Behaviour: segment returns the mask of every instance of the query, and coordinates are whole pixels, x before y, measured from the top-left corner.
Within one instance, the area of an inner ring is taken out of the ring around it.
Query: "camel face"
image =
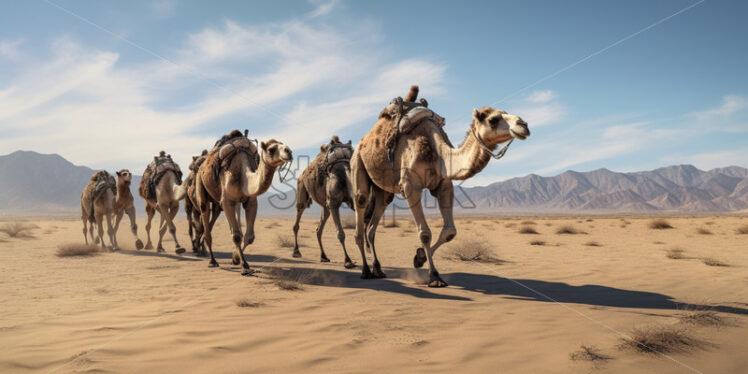
[[[293,156],[292,151],[289,147],[282,143],[275,140],[270,140],[266,143],[261,141],[261,147],[263,154],[263,159],[268,165],[276,167],[293,160]]]
[[[129,185],[131,182],[132,176],[128,169],[123,169],[117,172],[116,171],[118,182],[117,180],[118,184],[120,184]]]
[[[509,140],[512,138],[523,140],[530,136],[528,125],[521,117],[507,113],[507,112],[489,107],[484,107],[480,110],[474,109],[473,117],[477,126],[477,130],[480,136],[487,144],[492,145],[501,143]]]

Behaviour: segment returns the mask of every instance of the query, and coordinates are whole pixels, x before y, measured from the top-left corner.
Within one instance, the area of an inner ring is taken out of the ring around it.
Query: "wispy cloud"
[[[697,153],[692,155],[670,155],[662,158],[663,162],[670,163],[685,163],[692,164],[697,167],[704,170],[735,165],[738,166],[748,166],[748,147],[719,151]]]
[[[332,12],[332,11],[340,2],[340,0],[312,0],[309,2],[315,6],[314,10],[307,15],[311,18],[314,18],[326,15]]]
[[[727,95],[722,98],[722,102],[719,107],[692,113],[697,117],[703,119],[714,119],[714,117],[727,117],[742,111],[748,108],[748,97],[737,95]]]
[[[558,96],[554,91],[548,90],[542,90],[540,91],[535,91],[520,100],[516,104],[511,106],[511,112],[515,114],[519,115],[529,123],[531,127],[536,127],[548,125],[561,122],[565,117],[567,109],[565,105],[561,104],[558,100]]]

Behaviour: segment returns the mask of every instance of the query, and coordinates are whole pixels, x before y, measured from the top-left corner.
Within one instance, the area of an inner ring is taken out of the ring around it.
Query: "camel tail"
[[[405,101],[414,102],[417,98],[419,91],[419,86],[417,85],[412,85],[408,94],[405,99]]]

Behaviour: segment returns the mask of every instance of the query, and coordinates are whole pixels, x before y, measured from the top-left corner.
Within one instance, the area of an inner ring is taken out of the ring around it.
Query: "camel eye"
[[[276,148],[270,148],[269,151],[270,156],[274,156],[276,151]]]
[[[496,116],[489,119],[489,122],[491,126],[497,126],[500,121],[501,117],[497,116]]]

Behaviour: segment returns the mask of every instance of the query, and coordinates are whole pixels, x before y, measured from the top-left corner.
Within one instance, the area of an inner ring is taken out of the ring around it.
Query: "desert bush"
[[[98,246],[90,244],[86,245],[86,244],[71,243],[69,244],[65,244],[59,245],[57,251],[56,255],[59,257],[84,256],[91,256],[99,254],[100,249]]]
[[[0,226],[0,232],[5,233],[9,237],[13,238],[26,239],[31,239],[35,237],[31,231],[40,227],[32,223],[20,222],[9,222],[11,223],[6,223]]]
[[[546,243],[545,241],[539,240],[535,240],[530,242],[530,245],[540,246],[544,246]]]
[[[696,311],[691,311],[679,317],[679,320],[684,323],[696,325],[711,326],[722,326],[727,324],[727,322],[722,316],[715,312],[711,310],[694,310]]]
[[[489,263],[497,263],[501,261],[494,256],[493,252],[485,241],[481,241],[470,239],[466,239],[452,244],[449,253],[450,257],[456,260],[465,261],[471,261]]]
[[[713,233],[709,230],[705,228],[698,228],[696,232],[701,235],[712,235]]]
[[[578,230],[572,226],[570,225],[563,225],[556,230],[556,234],[571,234],[569,235],[578,234],[584,234],[584,232]]]
[[[677,326],[649,326],[651,327],[639,328],[634,330],[631,335],[631,339],[626,339],[621,343],[620,347],[634,349],[640,352],[651,353],[663,353],[680,352],[695,348],[700,348],[704,346],[705,342],[695,338],[689,334],[685,328]]]
[[[284,235],[280,235],[280,233],[277,237],[278,245],[282,248],[289,248],[294,247],[294,240],[290,236]]]
[[[709,266],[724,267],[728,267],[729,265],[716,259],[712,258],[703,258],[702,260],[704,264],[708,265]]]
[[[263,303],[259,302],[253,302],[248,299],[242,299],[236,301],[236,305],[239,307],[244,308],[255,308],[264,305]]]
[[[649,224],[649,228],[652,229],[662,230],[665,229],[673,229],[674,227],[667,221],[663,219],[654,219],[656,220],[652,220]]]
[[[575,351],[570,354],[570,359],[576,361],[586,361],[597,362],[606,361],[612,359],[612,357],[604,354],[597,348],[593,346],[589,346],[581,345],[579,350]]]
[[[669,249],[666,253],[666,257],[672,259],[682,259],[686,258],[682,249],[678,248],[671,248],[673,249]]]
[[[598,247],[600,247],[603,246],[599,243],[595,241],[590,241],[585,243],[585,246]]]
[[[514,223],[509,223],[505,225],[505,228],[511,228],[516,227],[516,224]]]
[[[745,225],[740,227],[736,230],[737,234],[745,235],[748,234],[748,225]]]
[[[529,220],[525,220],[527,221],[522,221],[521,224],[524,225],[535,225],[536,223],[536,222]]]
[[[519,233],[522,234],[539,234],[537,230],[534,228],[530,226],[524,226],[519,229]]]

